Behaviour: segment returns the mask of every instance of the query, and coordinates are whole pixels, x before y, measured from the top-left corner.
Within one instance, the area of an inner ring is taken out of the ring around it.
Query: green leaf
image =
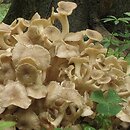
[[[115,90],[111,89],[108,91],[108,93],[106,97],[106,101],[109,103],[113,103],[117,104],[122,102],[122,100],[116,92]]]
[[[0,124],[0,130],[4,130],[6,128],[12,127],[16,125],[16,123],[11,121],[1,121]]]
[[[116,20],[117,18],[114,16],[110,15],[111,16],[107,16]]]
[[[92,93],[90,97],[92,100],[100,104],[97,104],[97,108],[96,109],[99,114],[102,114],[108,116],[112,116],[117,114],[121,109],[122,107],[118,104],[121,103],[123,101],[118,95],[115,90],[111,89],[109,89],[107,94],[104,96],[102,91],[100,90],[98,90]]]
[[[115,20],[114,23],[115,25],[119,24],[119,20]]]
[[[101,103],[105,103],[105,100],[103,96],[103,92],[100,90],[99,90],[92,92],[92,93],[90,97],[94,102]]]
[[[114,19],[112,18],[106,18],[102,19],[104,23],[114,21]]]
[[[123,14],[126,14],[124,15],[130,16],[130,12],[127,12]]]
[[[86,126],[83,130],[96,130],[96,129],[90,126]]]
[[[101,103],[97,105],[97,109],[96,109],[98,113],[103,114],[107,116],[113,116],[120,112],[122,107],[120,105],[116,104],[107,104],[109,103],[104,104],[102,103],[101,105]]]
[[[127,23],[128,24],[130,20],[130,18],[128,17],[124,18],[126,17],[122,18],[118,18],[118,20],[124,23]]]

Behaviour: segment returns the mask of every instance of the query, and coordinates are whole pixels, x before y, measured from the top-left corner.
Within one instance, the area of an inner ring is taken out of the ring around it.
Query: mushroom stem
[[[93,40],[92,39],[88,39],[85,43],[86,46],[89,46],[92,42],[93,44]]]
[[[56,20],[54,19],[58,19],[60,22],[62,26],[61,40],[62,39],[63,39],[68,32],[69,34],[69,24],[68,20],[67,15],[65,15],[58,13],[52,12],[52,16],[51,17],[53,22]]]
[[[81,68],[81,63],[76,63],[75,66],[75,75],[79,78],[81,78],[80,70]]]
[[[64,102],[61,107],[59,111],[59,116],[58,114],[57,118],[51,123],[56,127],[59,125],[63,118],[65,113],[66,108],[68,107],[69,103]]]

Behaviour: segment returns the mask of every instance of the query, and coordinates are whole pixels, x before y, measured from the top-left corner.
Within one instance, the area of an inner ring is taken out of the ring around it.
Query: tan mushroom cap
[[[74,63],[75,67],[75,75],[80,78],[81,78],[81,65],[84,63],[88,63],[88,58],[84,57],[72,57],[71,59],[70,57],[69,63]]]
[[[102,35],[98,32],[94,30],[88,29],[86,29],[86,34],[90,40],[91,39],[96,41],[100,41],[99,42],[103,40],[103,39]]]
[[[36,83],[37,76],[38,76],[37,72],[37,68],[36,67],[32,65],[27,63],[25,63],[18,65],[18,67],[16,69],[16,75],[19,81],[23,84],[29,86],[27,85],[32,85]]]
[[[79,41],[83,40],[83,34],[80,32],[78,32],[74,33],[73,32],[66,34],[66,35],[64,39],[64,41],[71,41],[76,42],[74,41]]]
[[[27,96],[27,93],[25,87],[17,81],[16,82],[12,81],[10,81],[6,84],[5,88],[2,93],[1,97],[2,101],[2,105],[3,107],[7,107],[11,105],[14,105],[24,109],[27,109],[31,104],[31,98],[30,100]]]
[[[59,40],[61,37],[61,33],[59,29],[57,27],[53,26],[49,26],[44,29],[44,33],[47,37],[49,40],[54,41]]]
[[[126,74],[122,71],[121,70],[114,67],[112,67],[109,73],[111,76],[111,77],[115,79],[124,78],[124,77]]]
[[[65,43],[64,41],[55,41],[54,44],[56,45],[55,52],[57,57],[62,58],[69,58],[77,56],[79,56],[79,48]]]
[[[27,29],[25,28],[29,27],[30,24],[28,23],[30,22],[22,18],[18,18],[12,22],[10,26],[11,28],[11,33],[14,34],[19,34],[23,33],[24,29]]]
[[[36,83],[35,85],[27,87],[26,89],[29,97],[31,97],[35,99],[38,99],[45,98],[47,93],[46,88],[46,86],[42,85],[38,86]],[[36,88],[35,89],[35,87],[36,87]]]
[[[35,112],[31,111],[33,110],[28,110],[24,111],[26,110],[20,110],[22,111],[17,111],[15,114],[15,115],[18,119],[17,127],[20,129],[25,130],[40,130],[40,121],[38,117]]]
[[[9,35],[10,35],[11,31],[11,29],[9,25],[2,23],[0,25],[0,49],[7,49],[11,46],[8,46],[5,40],[6,36]]]
[[[41,17],[37,11],[33,16],[32,15],[31,21],[38,19],[41,19]]]
[[[104,74],[101,78],[97,80],[97,83],[100,84],[106,84],[110,82],[112,78],[108,75],[106,74]]]
[[[99,70],[94,67],[94,68],[91,73],[91,78],[95,80],[97,80],[101,78],[104,74],[105,73],[101,70]]]
[[[76,3],[72,2],[69,2],[61,1],[59,2],[58,3],[58,8],[57,9],[58,13],[60,13],[64,15],[70,15],[75,8],[77,7]]]
[[[121,111],[115,116],[124,122],[126,122],[130,123],[130,116],[127,112]]]
[[[74,103],[77,107],[82,108],[84,108],[82,107],[86,104],[84,104],[84,100],[83,98],[76,89],[71,88],[63,87],[57,82],[51,81],[48,87],[48,91],[47,89],[48,93],[46,99],[46,104],[51,105],[53,101],[55,101],[60,98],[68,102],[68,103],[70,102]],[[71,96],[72,94],[73,96],[73,97]]]
[[[89,47],[85,49],[81,52],[81,56],[89,56],[89,62],[91,65],[96,64],[96,60],[98,55],[106,52],[106,49],[98,49],[90,47]]]
[[[11,30],[10,26],[2,22],[1,24],[0,22],[0,34],[3,33],[10,33],[11,31]]]
[[[15,71],[11,64],[9,63],[4,63],[1,65],[0,72],[0,83],[7,84],[5,83],[9,80],[15,80],[16,76],[15,75]]]
[[[37,68],[38,68],[37,64],[36,63],[35,59],[34,59],[31,57],[27,57],[23,58],[19,61],[17,66],[18,66],[25,63],[30,64]]]
[[[46,28],[45,27],[52,25],[49,19],[34,19],[31,23],[30,27],[31,26],[34,26]]]
[[[107,66],[111,66],[116,68],[122,70],[122,66],[120,64],[120,60],[118,63],[118,59],[114,56],[112,55],[110,56],[105,58],[104,64]]]
[[[43,81],[42,76],[43,78],[43,73],[40,71],[38,71],[38,76],[36,78],[36,83],[31,85],[26,88],[28,95],[28,96],[36,99],[40,99],[46,97],[47,91],[47,90],[46,86],[43,85]]]
[[[48,50],[43,47],[39,45],[25,45],[18,43],[17,43],[14,48],[12,52],[12,59],[14,63],[14,64],[18,64],[19,61],[27,57],[28,57],[32,58],[40,69],[45,70],[51,65],[49,65],[50,63],[51,58]]]
[[[0,98],[0,113],[1,115],[4,111],[5,109],[6,108],[2,107],[1,101],[2,103],[2,99]],[[2,93],[4,89],[4,85],[0,84],[0,96],[1,98]]]

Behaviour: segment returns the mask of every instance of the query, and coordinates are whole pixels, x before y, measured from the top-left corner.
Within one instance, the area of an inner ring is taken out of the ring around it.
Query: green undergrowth
[[[0,22],[2,22],[2,21],[7,13],[7,12],[9,8],[10,4],[0,4]]]

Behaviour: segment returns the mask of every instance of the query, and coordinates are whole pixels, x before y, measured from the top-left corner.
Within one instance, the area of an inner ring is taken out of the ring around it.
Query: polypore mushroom
[[[66,34],[64,40],[67,44],[75,46],[78,48],[79,48],[79,50],[80,52],[86,48],[86,47],[83,42],[83,34],[81,32],[71,33],[73,32]]]
[[[16,75],[18,79],[22,84],[27,85],[27,86],[32,85],[36,83],[37,76],[38,76],[37,72],[37,68],[36,67],[32,65],[27,63],[25,63],[18,65],[18,67],[16,69]]]
[[[110,82],[112,78],[111,77],[109,74],[104,74],[102,77],[97,80],[97,83],[100,84],[106,84]]]
[[[22,34],[27,27],[29,27],[30,24],[28,23],[30,22],[22,18],[18,18],[12,22],[10,26],[11,28],[11,34]]]
[[[44,33],[47,37],[48,39],[52,41],[56,41],[60,39],[61,37],[61,33],[59,29],[54,26],[49,26],[44,29]]]
[[[77,42],[83,40],[83,34],[80,32],[78,32],[74,33],[73,32],[66,34],[66,35],[64,39],[64,41],[69,42]]]
[[[47,92],[46,103],[45,103],[48,108],[51,104],[52,105],[53,102],[57,99],[58,99],[60,92],[61,94],[62,88],[61,87],[57,82],[51,81],[47,87]]]
[[[40,123],[40,121],[37,115],[36,114],[36,113],[29,109],[29,110],[24,111],[26,110],[21,110],[16,112],[15,115],[17,118],[17,123],[18,121],[17,125],[17,129],[18,128],[21,130],[41,130]]]
[[[61,38],[64,38],[67,33],[69,33],[69,25],[68,21],[67,16],[71,14],[72,12],[77,6],[75,3],[71,2],[66,2],[62,1],[58,3],[58,8],[57,9],[58,13],[55,13],[53,10],[51,17],[52,22],[56,20],[54,19],[58,19],[60,22],[62,26],[62,31]]]
[[[96,64],[96,60],[98,55],[106,52],[107,51],[103,49],[102,51],[102,49],[98,49],[90,47],[87,48],[81,52],[81,56],[89,56],[89,64],[92,65]]]
[[[4,53],[6,54],[1,54],[0,57],[0,67],[1,65],[0,72],[0,82],[4,84],[7,84],[5,83],[9,80],[15,80],[16,76],[15,77],[15,72],[14,67],[12,63],[11,57],[5,55],[8,55],[10,53]]]
[[[41,71],[38,71],[38,75],[35,80],[36,80],[35,84],[34,84],[27,86],[26,91],[27,89],[28,96],[36,99],[40,99],[46,97],[47,91],[46,86],[43,85],[43,81],[42,76],[43,76]]]
[[[62,1],[58,2],[58,8],[57,9],[58,13],[60,13],[64,15],[71,15],[73,10],[77,7],[76,3],[70,2],[69,2]]]
[[[76,75],[79,79],[82,78],[81,73],[81,67],[83,63],[87,63],[88,61],[88,59],[84,57],[80,58],[82,57],[72,57],[71,59],[70,57],[69,63],[74,63],[75,67],[75,77]]]
[[[112,67],[109,73],[110,74],[112,78],[119,79],[120,78],[124,78],[125,74],[123,71],[114,67]]]
[[[115,116],[121,120],[121,121],[130,123],[130,98],[128,96],[127,102],[126,102],[122,105],[124,106],[122,110]]]
[[[97,80],[101,78],[104,74],[105,73],[101,70],[99,70],[94,67],[94,68],[91,73],[91,78],[95,80]]]
[[[39,69],[45,70],[49,67],[50,61],[50,55],[48,51],[48,50],[41,46],[37,45],[25,45],[18,43],[17,43],[14,48],[12,52],[12,57],[14,64],[16,64],[17,65],[19,61],[23,59],[23,58],[30,57],[34,60]]]
[[[32,15],[31,21],[39,19],[41,19],[41,17],[37,11],[33,16]]]
[[[17,81],[8,81],[8,82],[5,87],[1,95],[1,98],[2,102],[1,102],[3,107],[7,107],[11,105],[14,105],[20,107],[24,109],[27,109],[31,104],[31,99],[28,98],[26,90],[24,86]]]
[[[55,55],[60,58],[68,58],[66,59],[73,57],[79,56],[79,48],[65,43],[66,42],[60,41],[55,41],[54,44],[56,45],[55,50],[56,55],[55,53]]]
[[[122,70],[122,67],[118,61],[118,59],[114,56],[108,56],[110,57],[106,57],[104,63],[105,66],[111,66],[116,68]]]
[[[85,34],[86,35],[88,35],[86,36],[90,39],[86,41],[85,44],[88,45],[94,41],[99,41],[99,42],[103,40],[103,39],[102,35],[98,32],[94,30],[88,29],[86,29]]]
[[[5,35],[10,35],[11,31],[11,29],[9,25],[2,23],[0,25],[0,48],[2,49],[6,49],[10,47],[10,46],[7,45],[4,38],[7,36]]]

